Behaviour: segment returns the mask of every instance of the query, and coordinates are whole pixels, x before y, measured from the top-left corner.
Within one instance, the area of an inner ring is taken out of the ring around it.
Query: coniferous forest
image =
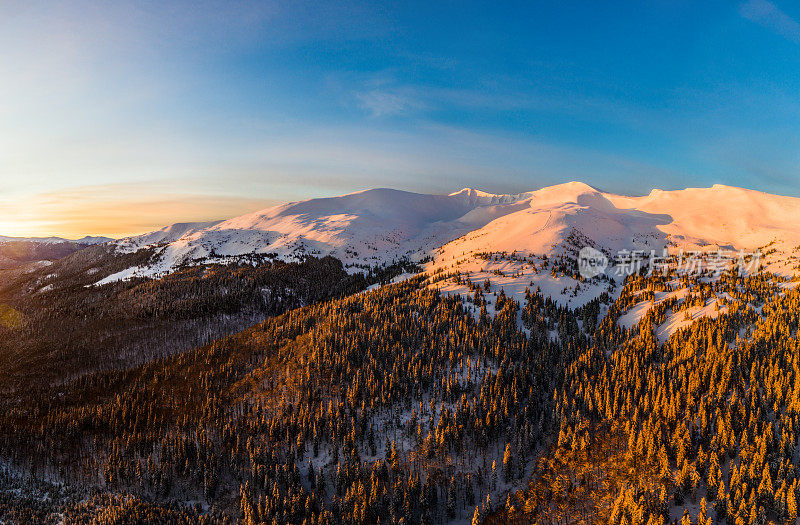
[[[744,276],[731,269],[716,280],[663,274],[629,276],[617,300],[605,296],[570,310],[534,289],[519,303],[490,281],[469,284],[469,295],[442,294],[437,287],[446,282],[468,282],[461,275],[441,272],[371,289],[409,266],[349,275],[334,258],[238,265],[196,265],[155,280],[135,279],[95,287],[63,275],[87,273],[80,251],[45,269],[11,277],[2,290],[4,305],[17,313],[17,321],[2,323],[0,410],[0,523],[259,523],[274,524],[615,523],[795,523],[797,519],[800,386],[800,292],[767,272]],[[726,304],[719,316],[699,319],[661,342],[654,331],[669,310],[679,311],[715,298]],[[655,305],[632,329],[617,322],[630,307],[676,285],[691,290],[683,302],[665,301]]]

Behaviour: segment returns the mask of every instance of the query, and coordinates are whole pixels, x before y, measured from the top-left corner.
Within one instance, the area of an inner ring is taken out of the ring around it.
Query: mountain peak
[[[601,192],[597,188],[580,181],[572,181],[568,182],[544,187],[537,191],[546,190],[556,190],[560,189],[564,190],[584,192]]]
[[[491,193],[487,192],[477,189],[469,187],[465,187],[460,190],[456,192],[449,194],[449,196],[457,196],[462,195],[484,197],[495,197],[498,195]]]

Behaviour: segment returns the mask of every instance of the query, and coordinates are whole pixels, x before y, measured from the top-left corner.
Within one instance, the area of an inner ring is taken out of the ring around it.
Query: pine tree
[[[512,480],[514,468],[512,455],[511,450],[511,444],[507,443],[504,454],[503,461],[503,468],[504,480],[507,484]]]
[[[253,508],[248,495],[249,489],[247,485],[244,485],[241,490],[240,506],[242,514],[242,523],[245,525],[254,525],[255,523]]]
[[[715,500],[714,508],[718,519],[723,519],[727,515],[728,501],[727,494],[725,488],[725,484],[723,480],[720,480],[718,484],[717,494]]]
[[[698,525],[711,525],[711,520],[708,516],[707,511],[707,504],[704,496],[701,500],[700,506],[696,521]]]
[[[789,488],[787,499],[787,509],[788,519],[789,523],[796,523],[798,516],[798,510],[795,491],[792,486]]]
[[[481,513],[479,507],[477,506],[476,505],[473,516],[472,521],[471,520],[472,525],[479,525],[482,521]]]
[[[450,483],[448,488],[447,499],[447,514],[448,518],[454,518],[456,514],[456,499],[455,478],[451,478]]]

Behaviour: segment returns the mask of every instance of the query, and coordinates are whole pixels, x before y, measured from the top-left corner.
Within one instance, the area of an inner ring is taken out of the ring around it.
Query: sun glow
[[[277,203],[269,200],[227,196],[217,196],[151,191],[129,185],[90,186],[61,192],[37,194],[19,198],[0,200],[0,236],[48,237],[55,236],[75,239],[90,235],[118,238],[152,231],[176,222],[189,222],[222,219],[261,209]]]
[[[48,236],[52,234],[46,230],[40,230],[36,225],[29,222],[0,221],[0,236],[17,237],[29,237]]]

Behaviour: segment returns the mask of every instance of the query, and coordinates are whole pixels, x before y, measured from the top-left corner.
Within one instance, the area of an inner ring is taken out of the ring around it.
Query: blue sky
[[[376,3],[274,2],[0,2],[0,234],[131,234],[177,221],[223,218],[279,202],[385,186],[416,191],[449,193],[467,185],[495,192],[516,192],[576,179],[609,191],[632,194],[722,183],[800,197],[800,5],[786,1],[698,2],[679,1],[511,3],[483,2],[404,2],[394,7]]]

